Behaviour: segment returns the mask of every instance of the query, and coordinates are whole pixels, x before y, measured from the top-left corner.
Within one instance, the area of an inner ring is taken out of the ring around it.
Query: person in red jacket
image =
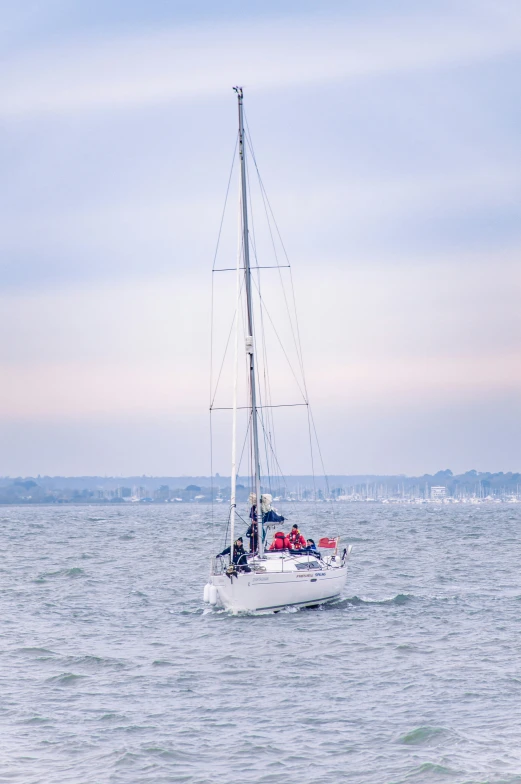
[[[303,548],[301,547],[306,547],[306,540],[300,532],[297,524],[294,524],[288,536],[292,548],[297,550]]]
[[[291,550],[292,548],[289,537],[284,534],[284,533],[279,531],[275,533],[273,542],[270,546],[269,550]]]

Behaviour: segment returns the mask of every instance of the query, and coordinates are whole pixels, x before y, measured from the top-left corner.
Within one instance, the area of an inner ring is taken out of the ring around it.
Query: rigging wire
[[[248,124],[246,118],[246,139],[256,171],[274,255],[279,272],[279,276],[292,336],[297,356],[297,360],[302,377],[303,392],[296,374],[293,368],[286,351],[269,313],[266,308],[267,315],[299,389],[307,405],[308,401],[307,386],[305,376],[302,351],[292,275],[290,277],[294,314],[293,318],[287,297],[286,290],[280,271],[280,264],[270,219],[270,212],[285,255],[291,275],[291,269],[288,256],[281,237],[257,164]],[[266,339],[264,325],[260,274],[255,284],[259,296],[261,317],[262,353],[264,368],[264,382],[266,403],[270,405],[271,401],[269,378],[269,367],[267,363],[266,346]],[[274,412],[268,410],[266,418],[268,424],[268,432],[262,416],[262,424],[264,436],[268,479],[270,481],[269,452],[266,443],[267,438],[271,442],[271,430],[274,434]],[[308,433],[310,442],[311,464],[313,477],[314,497],[316,502],[316,487],[310,417],[308,407]],[[251,187],[247,187],[250,204],[250,212],[252,216],[252,244],[258,267],[259,265],[257,255],[251,198]],[[315,427],[315,439],[317,437]]]
[[[301,373],[303,374],[303,368],[295,338],[291,313],[288,304],[285,287],[281,272],[281,267],[273,234],[270,220],[266,204],[265,195],[262,182],[257,164],[249,127],[246,118],[246,139],[256,171],[262,199],[272,247],[285,304],[291,331],[297,354],[297,359],[301,367]],[[275,418],[273,410],[267,421],[271,423],[270,430],[273,435],[273,441],[274,449],[276,449],[275,428]],[[265,368],[267,364],[267,357],[263,313],[262,307],[260,310],[261,314],[264,346],[264,356]],[[266,393],[268,397],[271,397],[271,385],[269,381],[269,370],[268,368],[267,385],[265,376]],[[288,264],[283,267],[291,269],[288,259]],[[259,294],[260,292],[260,273],[259,275]],[[303,380],[305,389],[305,379],[303,375]],[[266,453],[268,456],[268,449]]]
[[[308,430],[310,451],[312,472],[313,482],[314,514],[315,519],[315,523],[318,527],[317,504],[317,498],[316,485],[314,465],[314,458],[313,449],[311,428],[310,417],[310,410],[308,405],[307,411],[308,425]]]
[[[210,408],[209,413],[209,423],[210,455],[210,474],[211,482],[210,486],[211,498],[211,526],[212,548],[214,550],[215,540],[215,531],[214,508],[214,498],[213,475],[213,439],[212,416],[212,412]]]
[[[308,407],[308,431],[313,482],[313,489],[315,522],[317,518],[316,507],[317,496],[312,437],[307,387],[304,369],[303,356],[299,330],[293,281],[289,259],[282,240],[257,164],[248,124],[246,119],[246,139],[256,171],[274,255],[276,263],[279,268],[279,276],[294,345],[300,370],[304,392],[301,389],[299,381],[269,313],[266,308],[267,314],[297,385]],[[290,277],[295,323],[295,328],[287,297],[285,285],[281,275],[279,259],[271,225],[270,212],[290,270]],[[261,291],[260,274],[257,289],[261,305],[260,309],[262,322],[263,356],[266,374],[265,339],[264,324],[262,316],[263,312],[263,300]],[[269,452],[266,446],[266,429],[262,420],[264,435],[267,465]],[[271,414],[272,429],[274,430],[274,411],[268,412],[267,420],[269,423]],[[266,396],[269,401],[269,395],[266,388]],[[255,256],[258,264],[257,254],[255,248]],[[250,190],[250,206],[251,204],[251,188]],[[315,428],[315,436],[318,440]]]
[[[214,408],[215,399],[217,395],[219,384],[227,354],[232,334],[236,319],[238,315],[238,306],[237,304],[228,335],[218,376],[217,377],[215,389],[210,401],[210,411]],[[242,288],[244,284],[244,280],[241,282],[240,293],[242,293]]]
[[[278,332],[270,315],[269,311],[265,305],[263,305],[264,309],[273,329],[287,362],[290,369],[294,377],[296,383],[300,392],[305,403],[308,404],[308,401],[300,385],[299,380],[293,368]],[[263,304],[265,302],[258,291],[260,300]],[[257,288],[255,281],[253,281],[256,288]]]
[[[262,475],[260,452],[257,448],[257,456],[255,459],[255,439],[258,435],[251,426],[250,433],[249,466],[250,488],[250,493],[257,493],[256,479],[257,469],[259,472],[259,495]],[[253,213],[251,201],[251,190],[249,186],[248,159],[245,153],[243,159],[245,176],[246,180],[245,185],[246,198],[249,203],[250,208],[249,219],[249,226],[246,238],[246,242],[252,246],[257,265],[258,261],[256,256],[254,224],[253,219]],[[253,350],[255,358],[257,355],[256,344],[255,313],[253,302],[249,316],[248,329],[245,334],[251,336],[254,342]],[[258,371],[257,364],[254,358],[254,372],[253,377],[256,383],[255,393],[257,392],[258,380],[257,382]],[[248,268],[250,286],[252,280],[251,271],[251,267]],[[252,423],[254,413],[252,405]],[[261,499],[256,499],[259,504]],[[249,370],[248,377],[251,378]],[[253,401],[253,390],[252,392],[252,403]]]
[[[305,373],[299,323],[298,319],[292,270],[288,255],[285,247],[268,197],[260,173],[258,173],[261,192],[266,205],[272,218],[274,226],[290,271],[290,279],[296,335],[292,333],[303,378],[304,387],[306,386]],[[282,285],[284,297],[285,295],[285,288],[283,283]],[[293,330],[293,323],[290,316],[290,323]],[[288,314],[291,312],[289,306],[287,306]]]
[[[247,158],[246,161],[246,167],[247,189],[250,208],[251,242],[257,270],[257,280],[256,287],[259,293],[259,300],[262,301],[261,292],[261,279],[259,261],[257,253],[257,244],[255,230],[254,212],[252,201],[252,190],[250,185],[249,168]],[[269,367],[267,359],[266,340],[264,325],[263,308],[259,306],[262,360],[262,376],[264,383],[264,396],[266,404],[269,404],[271,399],[269,393]],[[264,455],[266,466],[265,474],[270,493],[272,489],[271,485],[272,473],[269,456],[270,454],[267,446],[265,432],[263,428],[264,438]],[[261,388],[261,364],[258,360],[257,365],[258,392],[261,405],[263,401],[263,394]],[[255,332],[255,346],[256,356],[260,357],[261,355],[257,353],[257,341]],[[245,134],[248,144],[247,134]]]
[[[237,149],[239,138],[238,131],[237,133],[234,148],[228,181],[226,191],[224,203],[219,229],[212,267],[212,271],[214,270],[220,243],[220,241],[229,193],[232,176],[235,166]]]
[[[214,505],[213,468],[213,443],[212,420],[212,412],[213,366],[214,300],[214,280],[212,275],[211,296],[210,319],[210,421],[210,456],[211,482],[210,486],[211,498],[211,518],[212,544],[215,544],[215,532],[214,528],[215,524]],[[221,217],[216,245],[212,267],[212,271],[214,270],[218,254],[225,215],[233,172],[235,165],[239,135],[237,132],[232,158],[230,170]]]
[[[301,379],[297,375],[263,298],[261,288],[260,264],[258,257],[248,164],[246,168],[247,188],[251,219],[251,229],[249,236],[258,272],[257,279],[251,278],[258,294],[260,317],[260,352],[255,345],[255,353],[262,361],[262,375],[261,362],[257,361],[257,386],[261,405],[257,407],[264,437],[266,476],[270,490],[277,471],[287,491],[287,482],[277,458],[275,448],[275,421],[272,403],[270,372],[267,354],[267,334],[265,326],[264,309],[304,402],[296,405],[307,405],[308,431],[313,479],[313,492],[316,521],[317,495],[315,473],[315,460],[313,448],[313,435],[316,442],[321,465],[324,474],[328,497],[330,490],[315,423],[309,403],[295,293],[292,271],[288,255],[258,168],[248,124],[246,119],[245,137],[255,168],[268,229],[279,277]],[[213,438],[212,414],[235,321],[239,316],[239,302],[237,305],[228,336],[223,358],[214,388],[213,382],[214,318],[215,297],[213,275],[212,276],[210,370],[210,450],[212,521],[212,537],[214,537]],[[248,465],[251,492],[251,478],[253,474],[253,442],[252,421],[253,413],[250,408],[240,459],[236,469],[238,478],[246,446],[249,440]],[[216,264],[239,139],[237,134],[212,268],[212,272],[217,272]],[[281,271],[286,266],[290,272],[291,308]],[[280,243],[287,264],[281,265],[278,255],[276,237]],[[245,283],[243,278],[239,300]],[[263,413],[264,406],[268,410]],[[244,326],[244,312],[242,318]],[[257,337],[254,329],[256,343]]]
[[[245,156],[246,188],[247,196],[249,204],[249,228],[248,237],[253,253],[257,268],[259,264],[257,253],[257,247],[255,231],[255,224],[250,183],[248,159]],[[257,390],[260,404],[262,401],[262,396],[260,380],[261,372],[260,362],[258,361],[259,355],[257,351],[257,330],[253,329],[255,360],[255,374]],[[269,467],[266,455],[266,473],[269,477]],[[253,308],[252,311],[252,320],[255,324],[255,316]],[[261,475],[260,480],[262,476],[262,466],[259,465]],[[254,280],[251,274],[251,266],[250,269],[250,280]],[[259,464],[262,462],[259,452]],[[262,321],[262,308],[260,308],[261,319]],[[262,327],[261,329],[261,344],[262,342]],[[258,272],[258,276],[261,274]]]
[[[275,258],[279,271],[279,275],[292,335],[303,378],[304,387],[306,387],[305,374],[299,327],[292,275],[291,272],[291,265],[279,230],[274,215],[257,163],[250,134],[249,127],[246,120],[248,144],[256,170],[259,186],[264,208],[271,241]],[[290,279],[293,303],[293,317],[287,300],[286,290],[280,270],[285,267],[290,268]],[[270,213],[288,265],[281,265],[279,261],[271,224]],[[293,318],[295,321],[295,329],[293,325]]]
[[[275,429],[274,422],[274,416],[271,405],[272,401],[270,375],[270,368],[268,360],[267,349],[266,332],[264,320],[264,310],[260,307],[261,342],[262,348],[263,376],[265,405],[267,409],[266,418],[269,435],[274,434]],[[272,492],[272,479],[274,474],[273,465],[270,465],[270,451],[266,439],[266,433],[263,427],[268,485],[270,493]],[[261,300],[262,300],[261,289],[261,276],[259,268],[257,274],[257,288]]]
[[[309,408],[309,414],[314,433],[321,464],[325,482],[326,486],[326,490],[328,498],[332,498],[328,475],[326,473],[319,440],[311,406]],[[338,518],[338,511],[337,506],[333,503],[333,516],[336,522]]]
[[[243,443],[239,459],[237,465],[237,478],[240,478],[240,471],[247,445],[252,438],[252,428],[253,414],[251,406],[240,406],[239,409],[243,409],[247,412],[246,417],[246,424]],[[243,336],[247,334],[246,325],[246,307],[244,301],[244,290],[242,286],[239,297],[241,308],[238,304],[238,318],[241,318]],[[246,470],[247,481],[246,484],[249,485],[248,493],[252,493],[251,480],[252,475],[251,471],[252,465],[250,450],[248,450],[248,460]],[[244,380],[245,388],[247,388],[249,383],[249,370],[247,358],[245,355],[243,368],[244,372]],[[237,516],[242,519],[236,509]]]
[[[267,409],[295,407],[300,407],[309,405],[305,402],[300,403],[278,404],[265,404],[256,406],[257,410],[263,409]],[[233,410],[233,407],[225,406],[227,407],[218,407],[214,406],[211,411]],[[238,406],[237,410],[251,409],[251,406]]]
[[[248,422],[246,427],[245,436],[241,453],[240,458],[237,465],[237,476],[241,475],[240,474],[240,466],[241,466],[245,448],[248,440],[249,432],[251,427],[252,415],[251,408],[250,413],[248,418]]]
[[[291,294],[292,296],[294,317],[295,321],[296,337],[293,331],[293,322],[290,315],[290,310],[287,303],[285,288],[279,268],[279,276],[289,318],[300,367],[305,394],[305,399],[309,401],[304,365],[299,323],[296,305],[295,291],[292,270],[287,251],[285,246],[268,196],[257,164],[248,123],[245,116],[248,144],[257,174],[262,198],[266,214],[267,221],[277,266],[280,266],[271,228],[270,214],[289,269]],[[308,407],[308,424],[310,439],[312,426],[319,454],[328,497],[330,497],[329,479],[325,468],[315,423],[311,407]],[[313,479],[315,487],[315,476],[313,471]],[[311,456],[313,467],[313,454]]]
[[[276,454],[270,441],[268,436],[268,441],[272,452],[273,458],[280,473],[280,476],[285,485],[286,489],[288,483],[286,478],[281,468],[277,458]],[[296,503],[294,499],[290,499],[290,503],[292,504],[293,510],[296,514]],[[261,414],[260,418],[261,426],[264,431],[264,423]]]
[[[229,191],[235,163],[238,141],[238,133],[235,142],[230,170],[221,217],[216,245],[212,267],[212,272],[214,271],[220,244],[222,229],[228,201]],[[214,309],[214,283],[212,274],[211,297],[211,319],[210,342],[210,401],[212,400],[213,380],[213,343]]]
[[[248,440],[252,426],[253,414],[251,407],[248,405],[244,407],[246,412],[245,417],[246,424],[243,444],[239,460],[237,466],[237,474],[240,475],[240,469]],[[242,327],[242,335],[245,336],[247,332],[246,325],[246,320],[247,320],[245,299],[243,289],[241,289],[241,293],[239,298],[240,302],[238,303],[239,311],[238,317],[240,318]],[[247,358],[245,355],[243,361],[243,377],[244,389],[248,390],[249,378],[249,370]]]
[[[245,120],[247,132],[246,138],[255,167],[269,231],[280,280],[293,339],[302,375],[303,384],[307,399],[307,387],[303,360],[303,356],[297,312],[293,280],[291,264],[267,194],[257,163],[250,132],[246,116]],[[286,289],[280,270],[285,267],[289,268],[293,306],[293,318],[287,301]],[[272,220],[286,260],[288,265],[280,265],[271,225],[271,220]],[[293,319],[295,320],[295,329],[293,325]]]

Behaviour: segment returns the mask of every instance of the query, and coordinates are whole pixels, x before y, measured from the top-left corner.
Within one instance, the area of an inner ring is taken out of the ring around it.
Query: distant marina
[[[402,505],[501,504],[521,503],[521,473],[492,473],[472,471],[457,476],[446,470],[432,475],[417,477],[395,476],[332,476],[328,478],[307,476],[287,476],[283,482],[267,477],[262,477],[262,488],[272,494],[274,505],[315,502],[340,504],[363,503]],[[182,503],[228,505],[230,501],[230,478],[217,475],[213,477],[150,477],[146,476],[118,477],[0,477],[0,504],[177,504]],[[246,478],[237,477],[237,499],[240,504],[247,501],[249,490]]]

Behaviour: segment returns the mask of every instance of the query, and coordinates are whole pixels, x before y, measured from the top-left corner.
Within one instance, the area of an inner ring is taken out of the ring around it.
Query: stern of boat
[[[268,553],[262,558],[251,558],[248,562],[250,571],[246,572],[228,568],[222,558],[212,558],[209,581],[204,590],[204,598],[209,604],[222,607],[233,612],[268,610],[279,610],[288,606],[302,607],[314,606],[333,601],[339,597],[346,584],[347,576],[347,568],[351,547],[347,547],[341,555],[333,555],[322,558],[306,555]]]

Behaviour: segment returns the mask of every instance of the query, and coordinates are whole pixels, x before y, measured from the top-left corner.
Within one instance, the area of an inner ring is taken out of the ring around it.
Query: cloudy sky
[[[261,171],[292,263],[309,388],[327,470],[333,473],[422,473],[440,469],[521,470],[521,196],[520,139],[521,7],[516,0],[320,0],[207,1],[157,0],[24,0],[1,3],[0,160],[2,170],[1,219],[0,474],[208,474],[209,317],[211,267],[236,130],[236,107],[232,84],[244,84],[249,122]],[[308,471],[308,465],[288,443],[282,446],[286,473]],[[214,469],[227,474],[228,444],[218,452]]]

